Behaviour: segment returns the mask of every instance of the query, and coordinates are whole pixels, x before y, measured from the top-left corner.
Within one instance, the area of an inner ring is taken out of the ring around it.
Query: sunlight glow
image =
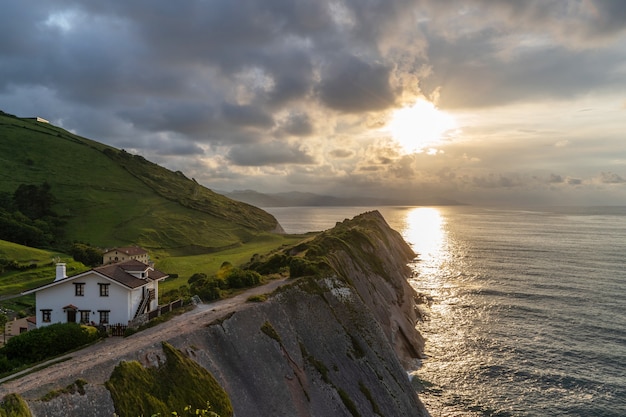
[[[438,264],[444,250],[443,245],[445,238],[445,232],[443,228],[444,221],[438,209],[429,207],[418,207],[410,210],[406,217],[407,224],[403,234],[405,239],[412,244],[413,249],[417,252],[419,259],[423,262],[429,264]]]
[[[393,139],[399,144],[405,153],[421,153],[425,149],[441,142],[446,132],[456,128],[457,124],[454,118],[450,115],[438,109],[433,103],[423,99],[419,99],[412,107],[405,107],[394,112],[393,116],[387,126]]]

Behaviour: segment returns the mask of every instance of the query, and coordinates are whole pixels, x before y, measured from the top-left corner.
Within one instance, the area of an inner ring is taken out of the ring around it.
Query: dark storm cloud
[[[273,127],[274,123],[272,116],[263,111],[263,109],[251,106],[241,106],[229,104],[224,104],[221,110],[221,114],[227,122],[233,125],[245,127],[252,127],[269,128]]]
[[[278,135],[286,135],[302,137],[311,136],[314,132],[314,127],[312,123],[311,119],[307,114],[294,112],[295,113],[290,113],[286,120],[283,123],[279,130]]]
[[[289,164],[313,164],[315,161],[313,157],[304,150],[295,145],[286,144],[275,141],[267,143],[262,143],[243,146],[233,146],[227,156],[230,161],[236,165],[245,166],[280,165]]]
[[[620,87],[626,83],[626,73],[607,71],[607,68],[614,68],[624,63],[624,55],[615,53],[614,49],[592,48],[571,50],[560,45],[546,45],[538,47],[521,48],[509,54],[504,54],[499,46],[491,40],[497,38],[497,34],[489,30],[459,39],[452,40],[432,35],[430,45],[430,62],[434,73],[420,84],[427,93],[441,88],[440,105],[447,108],[492,106],[527,100],[563,98],[572,98],[593,90]]]
[[[20,94],[20,89],[42,86],[49,89],[67,109],[77,105],[90,106],[116,115],[120,122],[148,132],[177,132],[198,140],[225,142],[231,137],[252,139],[250,132],[234,132],[239,129],[253,127],[268,133],[275,126],[271,111],[279,111],[298,99],[315,103],[314,94],[319,94],[320,104],[346,112],[383,109],[394,104],[394,95],[389,84],[390,68],[382,62],[377,43],[384,35],[381,30],[398,14],[398,8],[391,3],[287,1],[190,1],[179,4],[165,1],[109,2],[83,2],[58,0],[31,7],[22,2],[8,1],[0,17],[0,90]],[[297,135],[312,134],[313,121],[301,119],[284,125],[284,132]],[[83,125],[68,114],[64,119],[69,128],[79,128]],[[239,90],[245,90],[245,103],[237,103]],[[359,59],[347,52],[359,50]],[[260,141],[264,132],[257,132]]]
[[[559,190],[568,184],[616,189],[612,184],[623,184],[624,172],[596,174],[608,169],[618,170],[620,159],[611,149],[593,159],[594,168],[581,172],[563,161],[577,159],[583,144],[559,149],[559,156],[539,155],[545,149],[518,143],[510,168],[501,162],[507,149],[475,150],[469,157],[447,162],[468,170],[444,170],[432,161],[445,156],[422,156],[418,164],[372,148],[393,109],[413,103],[420,92],[438,101],[439,108],[478,111],[488,107],[570,100],[622,90],[626,82],[626,2],[621,0],[269,0],[192,0],[181,2],[158,0],[83,2],[76,0],[51,0],[36,3],[6,0],[0,13],[0,109],[20,115],[40,115],[77,133],[181,167],[188,167],[207,181],[242,181],[252,171],[260,184],[327,184],[338,174],[350,185],[387,188],[406,177],[480,190],[487,193],[501,189],[518,190],[534,182],[527,172],[541,157],[543,170],[536,181]],[[519,120],[519,125],[504,132],[533,136],[532,120]],[[493,131],[480,147],[493,148],[487,142],[501,133]],[[537,112],[550,113],[552,109],[537,107]],[[343,143],[332,143],[339,138],[351,138]]]
[[[352,113],[384,109],[393,105],[395,100],[394,93],[389,82],[390,74],[390,69],[383,65],[364,61],[354,56],[349,56],[340,58],[329,66],[323,75],[323,80],[319,88],[319,94],[323,103],[332,108],[344,112]]]
[[[616,32],[624,31],[626,28],[626,3],[622,0],[598,0],[592,2],[595,14],[594,19],[597,23],[588,31],[592,34],[601,35],[612,34]]]

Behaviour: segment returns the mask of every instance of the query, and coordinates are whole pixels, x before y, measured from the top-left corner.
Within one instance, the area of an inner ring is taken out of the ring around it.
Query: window
[[[100,324],[108,324],[109,322],[109,316],[110,310],[99,310],[100,319],[99,320]]]
[[[84,288],[85,284],[83,283],[74,283],[75,287],[75,295],[78,296],[84,296]]]
[[[110,284],[103,283],[99,283],[100,296],[103,297],[108,297],[109,295],[109,286]]]
[[[90,311],[88,310],[80,310],[80,322],[84,324],[90,322]]]
[[[51,322],[51,311],[53,310],[47,309],[43,310],[41,310],[42,316],[42,322],[47,323]]]

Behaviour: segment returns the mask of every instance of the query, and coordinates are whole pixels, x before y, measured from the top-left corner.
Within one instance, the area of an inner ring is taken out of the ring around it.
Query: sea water
[[[626,207],[584,207],[513,209],[456,206],[452,207],[343,207],[269,208],[288,233],[324,230],[345,219],[372,209],[378,209],[392,227],[400,232],[419,256],[411,265],[415,273],[409,280],[416,290],[427,295],[431,302],[424,308],[425,318],[417,327],[427,340],[426,358],[412,370],[414,384],[432,416],[626,416]]]

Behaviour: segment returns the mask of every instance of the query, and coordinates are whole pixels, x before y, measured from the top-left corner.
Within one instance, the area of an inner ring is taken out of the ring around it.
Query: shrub
[[[75,323],[57,323],[27,332],[9,339],[5,347],[0,350],[6,356],[8,360],[19,362],[24,364],[38,362],[67,352],[92,342],[99,338],[99,334],[96,328]]]
[[[189,284],[191,284],[201,280],[205,280],[207,279],[207,275],[204,273],[195,273],[189,278],[188,283]]]
[[[288,266],[289,264],[290,257],[284,254],[275,254],[264,262],[260,261],[250,264],[249,268],[256,271],[261,274],[265,275],[275,273],[279,273],[283,268]]]
[[[163,342],[163,349],[166,356],[166,362],[157,368],[145,368],[138,362],[121,362],[114,370],[105,385],[110,392],[115,405],[116,413],[126,416],[152,415],[159,412],[161,416],[173,415],[182,415],[177,413],[192,410],[201,410],[209,402],[215,412],[224,417],[229,417],[233,415],[232,405],[227,393],[209,371],[199,365],[168,344]]]
[[[258,272],[250,270],[243,270],[238,268],[234,268],[227,277],[227,281],[228,285],[232,288],[243,288],[253,286],[259,284],[261,279],[261,275]]]
[[[18,394],[9,394],[5,396],[0,404],[0,417],[33,417],[26,403],[22,397]]]
[[[102,260],[103,252],[99,249],[91,246],[87,244],[77,243],[72,244],[71,253],[74,260],[82,263],[87,266],[94,267],[102,264]]]
[[[202,299],[206,301],[215,300],[220,299],[222,295],[221,292],[221,287],[224,282],[223,280],[205,278],[206,279],[195,280],[190,286],[190,293],[196,294]]]
[[[8,373],[12,371],[20,365],[14,361],[9,360],[6,356],[4,356],[0,355],[0,374]]]
[[[253,295],[247,298],[247,302],[264,302],[267,300],[267,296],[266,294],[263,294],[259,295]]]
[[[316,265],[307,260],[303,258],[294,257],[289,261],[290,278],[295,278],[299,277],[306,276],[316,275],[318,271]]]

